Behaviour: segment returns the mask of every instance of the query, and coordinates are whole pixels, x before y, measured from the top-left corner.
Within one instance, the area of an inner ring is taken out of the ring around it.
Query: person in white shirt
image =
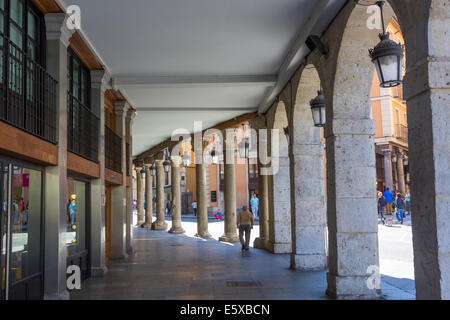
[[[197,214],[197,202],[194,200],[191,205],[192,205],[193,210],[194,212],[194,216],[198,215]]]

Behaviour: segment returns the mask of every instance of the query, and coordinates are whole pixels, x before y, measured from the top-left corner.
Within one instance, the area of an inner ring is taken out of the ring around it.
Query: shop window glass
[[[2,189],[0,194],[1,198],[2,207],[1,212],[0,226],[1,238],[0,249],[1,247],[1,261],[0,259],[1,273],[0,275],[1,279],[0,286],[1,291],[0,296],[4,296],[3,295],[5,289],[6,281],[6,259],[7,227],[8,205],[7,199],[8,189],[8,167],[0,163],[1,171],[1,187]]]
[[[66,242],[69,256],[86,251],[86,183],[78,181],[72,179],[68,179],[68,192],[69,196],[67,208],[67,233]]]
[[[42,179],[41,172],[13,166],[12,185],[11,220],[11,231],[12,229],[11,242],[10,275],[10,285],[40,272],[41,268],[41,218],[42,214],[41,209],[41,199]]]

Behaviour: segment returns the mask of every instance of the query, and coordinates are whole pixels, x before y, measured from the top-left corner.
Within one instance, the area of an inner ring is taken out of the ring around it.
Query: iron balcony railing
[[[401,140],[408,141],[408,127],[400,124],[396,125],[396,134],[397,138]]]
[[[122,173],[122,138],[111,129],[107,126],[105,126],[105,167],[112,170],[117,172]]]
[[[99,119],[89,108],[82,104],[79,100],[69,93],[68,94],[68,151],[69,151],[94,162],[98,162],[99,128]]]
[[[0,120],[40,138],[55,144],[57,143],[57,104],[56,99],[57,85],[57,81],[50,76],[42,67],[27,55],[15,44],[2,33],[0,33]]]

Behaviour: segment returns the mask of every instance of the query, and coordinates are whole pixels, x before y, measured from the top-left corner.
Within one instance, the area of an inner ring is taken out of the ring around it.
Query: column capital
[[[262,115],[259,115],[259,116],[253,119],[248,120],[249,124],[250,127],[256,130],[263,129],[267,128],[267,124],[266,117]]]
[[[95,89],[99,89],[103,92],[105,92],[108,88],[108,77],[105,70],[93,70],[90,72],[91,78],[91,88]]]
[[[158,161],[159,161],[163,162],[165,159],[165,152],[162,150],[160,151],[156,154],[153,157],[155,162]]]
[[[114,104],[114,108],[116,115],[121,116],[123,116],[125,112],[126,112],[129,107],[128,102],[125,100],[121,100],[119,101],[115,101]]]
[[[182,162],[182,158],[179,156],[171,156],[171,166],[174,167],[180,167],[180,166]]]
[[[74,34],[75,30],[70,30],[67,26],[66,21],[67,15],[64,13],[49,13],[45,15],[46,35],[47,40],[60,40],[66,48],[70,43],[69,41],[73,34]]]
[[[141,167],[142,169],[144,162],[140,159],[136,159],[133,161],[133,165],[134,164],[136,168],[139,167]]]
[[[143,160],[143,165],[147,167],[151,167],[151,165],[152,165],[154,161],[153,157],[148,157]]]
[[[136,116],[136,111],[132,109],[129,109],[126,113],[126,120],[129,122],[135,121],[134,120]]]

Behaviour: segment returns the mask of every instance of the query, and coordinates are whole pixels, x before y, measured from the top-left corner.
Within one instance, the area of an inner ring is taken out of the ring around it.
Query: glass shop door
[[[1,215],[1,232],[2,238],[1,245],[1,283],[0,300],[33,300],[42,298],[43,288],[42,260],[43,262],[42,240],[42,172],[6,163],[0,163],[0,181],[1,189],[0,194],[2,206]]]

